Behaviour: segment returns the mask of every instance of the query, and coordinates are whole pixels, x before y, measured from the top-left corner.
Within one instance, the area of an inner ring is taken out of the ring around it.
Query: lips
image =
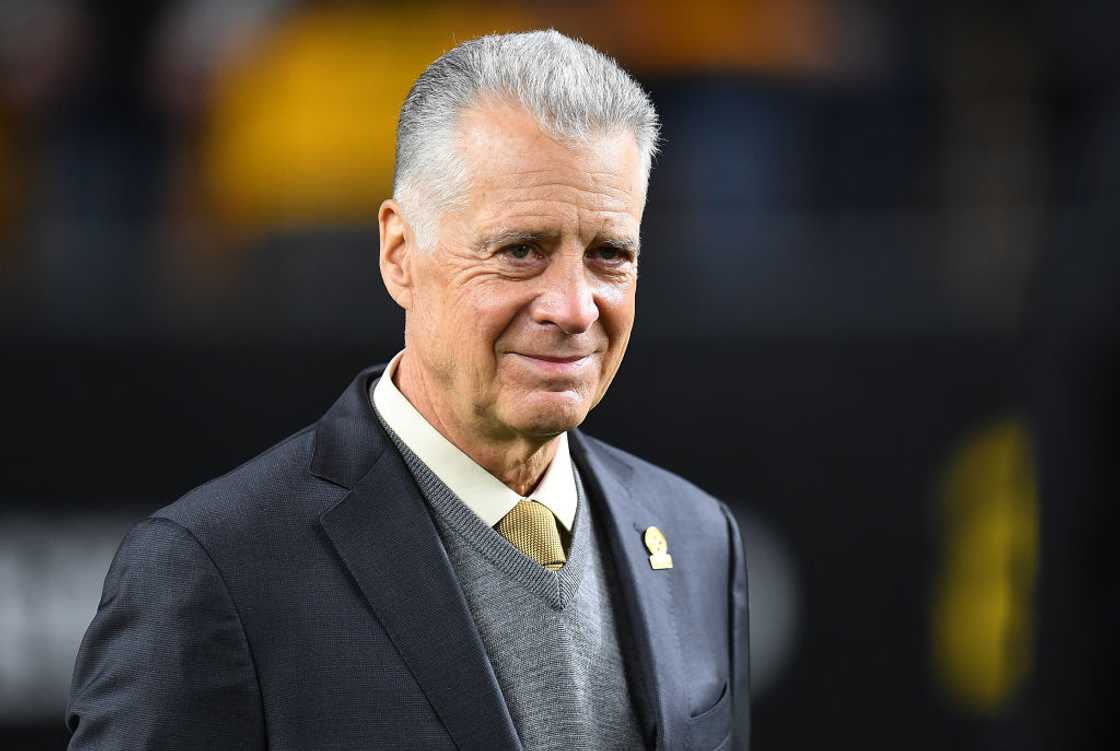
[[[512,351],[511,355],[525,367],[529,368],[537,373],[552,377],[571,378],[588,374],[595,361],[592,356],[594,353],[583,355],[564,355],[537,353],[531,354]]]
[[[560,363],[571,363],[583,359],[590,355],[582,355],[562,356],[538,354],[521,353],[523,356],[547,362]]]

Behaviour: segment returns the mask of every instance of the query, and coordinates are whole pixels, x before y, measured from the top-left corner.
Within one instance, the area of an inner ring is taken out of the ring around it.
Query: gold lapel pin
[[[669,569],[673,568],[672,556],[668,552],[668,543],[663,533],[655,525],[646,529],[643,536],[645,545],[650,554],[649,561],[652,569],[657,570]]]

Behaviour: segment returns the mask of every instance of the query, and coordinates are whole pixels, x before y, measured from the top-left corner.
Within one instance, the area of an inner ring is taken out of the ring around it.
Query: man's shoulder
[[[311,425],[295,433],[232,470],[191,490],[177,500],[153,513],[152,518],[170,521],[186,529],[207,548],[210,541],[243,539],[264,529],[307,524],[345,494],[346,490],[316,478],[310,470],[317,425]]]
[[[725,524],[727,512],[725,504],[689,480],[670,470],[581,432],[581,438],[586,442],[588,449],[606,462],[628,467],[632,470],[627,485],[630,494],[639,502],[656,512],[673,516],[684,516],[721,525]]]

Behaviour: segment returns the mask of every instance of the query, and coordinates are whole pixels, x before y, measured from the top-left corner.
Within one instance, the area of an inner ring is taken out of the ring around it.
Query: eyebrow
[[[601,247],[608,247],[622,252],[631,253],[636,260],[640,252],[640,242],[637,238],[631,239],[627,237],[615,237],[611,236],[603,237],[597,236],[592,246]]]
[[[560,239],[562,233],[552,230],[535,231],[531,230],[505,230],[497,233],[480,238],[474,245],[476,251],[480,253],[492,247],[509,245],[554,242]],[[597,235],[593,240],[590,247],[606,247],[633,254],[636,259],[640,251],[639,241],[625,236]]]
[[[559,239],[561,233],[554,231],[505,230],[480,238],[475,244],[475,250],[482,252],[492,247],[522,244],[553,242]]]

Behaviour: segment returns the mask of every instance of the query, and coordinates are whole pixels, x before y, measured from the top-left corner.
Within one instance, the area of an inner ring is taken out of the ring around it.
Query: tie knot
[[[522,499],[496,526],[496,530],[515,547],[529,558],[552,571],[558,571],[564,564],[566,559],[555,516],[546,506],[530,499]]]

